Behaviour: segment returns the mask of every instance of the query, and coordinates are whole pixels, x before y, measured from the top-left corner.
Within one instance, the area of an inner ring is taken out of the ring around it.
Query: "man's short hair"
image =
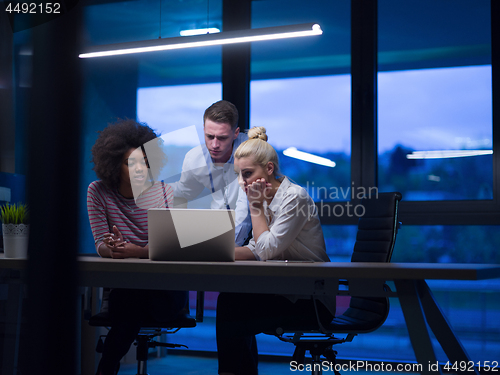
[[[208,119],[216,123],[222,123],[229,124],[232,130],[235,131],[238,124],[238,111],[236,107],[230,102],[225,100],[221,100],[214,103],[209,107],[206,110],[203,117],[204,123]]]

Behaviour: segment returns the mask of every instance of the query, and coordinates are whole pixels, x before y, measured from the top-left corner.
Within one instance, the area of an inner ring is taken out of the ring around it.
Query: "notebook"
[[[160,261],[234,261],[235,237],[235,210],[161,208],[148,209],[149,259]]]

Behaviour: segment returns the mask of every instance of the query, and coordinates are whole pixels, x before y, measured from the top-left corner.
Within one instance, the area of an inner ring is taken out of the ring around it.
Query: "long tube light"
[[[195,29],[181,30],[180,33],[181,36],[189,36],[200,35],[216,33],[220,33],[220,30],[217,28],[203,28],[201,29]]]
[[[88,58],[129,54],[160,51],[177,49],[230,44],[280,39],[302,37],[306,36],[321,35],[322,31],[320,25],[313,23],[294,25],[242,30],[221,32],[219,33],[180,37],[139,41],[90,47],[83,53],[78,56],[81,58]]]
[[[448,158],[467,157],[493,154],[493,150],[437,150],[435,151],[416,151],[406,155],[406,159],[435,159]]]
[[[313,163],[330,167],[335,167],[336,163],[329,159],[301,151],[294,147],[290,147],[283,151],[284,155],[294,158]]]

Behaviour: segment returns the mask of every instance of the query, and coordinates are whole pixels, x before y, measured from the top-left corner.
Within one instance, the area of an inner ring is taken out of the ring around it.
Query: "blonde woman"
[[[253,229],[253,237],[247,245],[235,248],[235,259],[240,260],[298,260],[323,262],[328,261],[322,229],[314,202],[305,189],[290,181],[287,177],[279,175],[279,163],[277,153],[267,141],[266,129],[262,127],[251,128],[248,134],[249,140],[241,144],[235,152],[235,169],[239,175],[239,183],[248,198]],[[258,356],[255,335],[265,331],[271,331],[284,324],[289,325],[294,323],[316,321],[316,312],[313,300],[309,296],[224,293],[220,293],[217,305],[217,337],[219,368],[219,374],[256,375],[258,371]],[[320,298],[316,304],[320,319],[323,324],[330,322],[335,312],[335,298]]]

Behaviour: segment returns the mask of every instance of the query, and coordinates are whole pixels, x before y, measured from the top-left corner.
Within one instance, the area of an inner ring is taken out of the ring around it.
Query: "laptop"
[[[235,211],[222,209],[198,209],[166,208],[155,208],[148,211],[149,259],[159,261],[234,261],[235,237]]]

